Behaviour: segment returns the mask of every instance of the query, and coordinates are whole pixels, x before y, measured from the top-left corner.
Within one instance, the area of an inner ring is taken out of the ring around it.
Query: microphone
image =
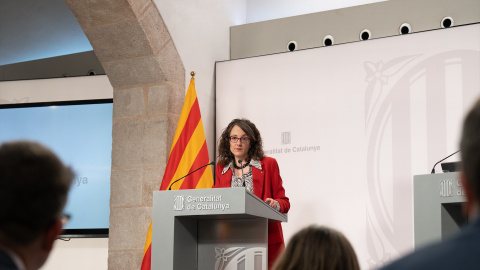
[[[245,186],[244,176],[243,171],[243,167],[242,160],[238,160],[239,164],[240,164],[240,168],[242,172],[242,176],[243,186]]]
[[[168,190],[172,190],[171,189],[173,185],[174,184],[180,180],[192,174],[202,168],[210,165],[214,165],[215,163],[215,161],[213,161],[200,167],[191,172],[184,176],[178,179],[171,183],[168,189]]]
[[[445,160],[455,154],[459,152],[461,150],[459,150],[450,155],[444,158],[436,163],[435,164],[432,169],[431,174],[435,174],[435,166],[441,162]]]

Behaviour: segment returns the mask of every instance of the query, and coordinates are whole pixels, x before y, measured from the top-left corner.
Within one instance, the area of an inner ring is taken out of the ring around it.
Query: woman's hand
[[[280,207],[279,203],[275,200],[271,198],[267,198],[265,201],[267,204],[278,211],[280,211]]]

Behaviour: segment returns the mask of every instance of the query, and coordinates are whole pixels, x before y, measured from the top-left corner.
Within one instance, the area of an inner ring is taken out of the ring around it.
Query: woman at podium
[[[282,182],[277,161],[273,158],[264,156],[262,140],[260,133],[254,124],[246,119],[233,119],[225,129],[220,137],[218,149],[219,153],[217,160],[215,183],[214,188],[237,187],[244,187],[248,192],[252,193],[274,208],[282,213],[288,213],[290,206],[289,198],[285,196],[285,191]],[[268,226],[268,265],[270,269],[278,255],[285,248],[282,228],[280,222],[271,222]]]

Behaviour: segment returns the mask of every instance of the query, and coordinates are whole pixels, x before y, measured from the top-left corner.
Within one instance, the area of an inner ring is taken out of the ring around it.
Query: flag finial
[[[194,71],[193,71],[190,72],[192,73],[190,73],[192,77],[193,79],[196,74]]]

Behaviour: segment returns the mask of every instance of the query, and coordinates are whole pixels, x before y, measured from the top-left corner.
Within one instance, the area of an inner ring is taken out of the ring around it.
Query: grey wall
[[[375,3],[359,6],[315,13],[231,27],[231,46],[230,51],[231,59],[236,59],[269,54],[288,52],[288,44],[292,41],[297,42],[296,50],[305,49],[324,46],[324,37],[331,35],[335,44],[361,41],[360,35],[364,29],[370,30],[370,38],[378,38],[399,35],[400,26],[404,23],[410,24],[412,33],[442,28],[441,23],[443,18],[452,17],[454,26],[480,22],[480,0],[391,0],[384,2]]]
[[[43,0],[39,1],[23,0],[1,0],[0,5],[0,66],[15,63],[28,61],[93,50],[88,40],[82,30],[75,17],[63,0]]]
[[[52,78],[85,76],[100,75],[105,75],[105,72],[97,57],[93,51],[87,51],[73,54],[23,62],[0,66],[0,81],[12,81],[38,79]]]
[[[1,0],[0,5],[0,81],[6,81],[66,77],[71,77],[91,75],[104,75],[105,73],[81,27],[73,14],[63,0],[44,0],[40,1],[18,0]]]

